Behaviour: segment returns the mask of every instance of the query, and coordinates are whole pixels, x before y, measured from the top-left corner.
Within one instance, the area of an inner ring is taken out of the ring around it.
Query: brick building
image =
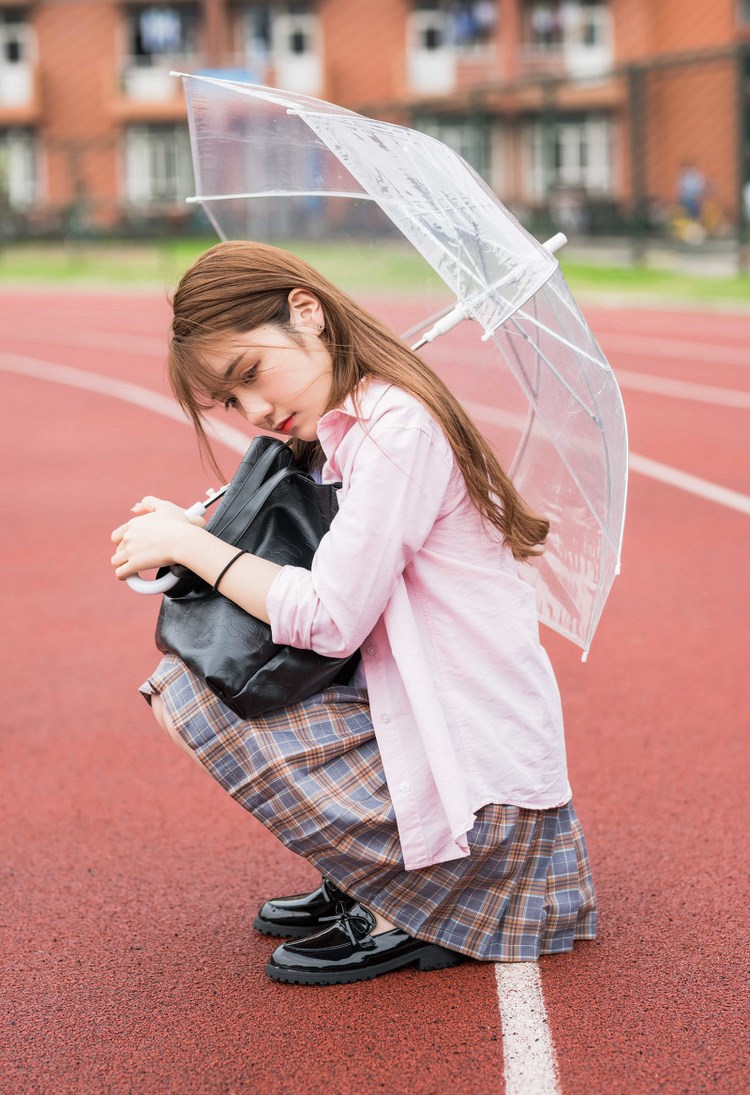
[[[532,211],[552,204],[573,229],[582,206],[632,212],[635,204],[674,201],[676,178],[686,165],[703,177],[728,220],[736,222],[745,166],[743,144],[749,145],[741,45],[750,41],[750,0],[453,0],[140,0],[0,0],[0,221],[25,220],[30,224],[71,209],[92,224],[133,223],[148,210],[186,216],[181,200],[193,188],[181,84],[167,74],[172,70],[244,73],[247,79],[322,97],[370,114],[416,125],[453,145],[484,174],[508,204]]]

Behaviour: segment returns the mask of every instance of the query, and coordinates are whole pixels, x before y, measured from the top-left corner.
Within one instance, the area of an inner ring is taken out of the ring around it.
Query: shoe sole
[[[270,963],[266,966],[266,974],[272,979],[286,983],[317,985],[344,984],[373,979],[383,974],[414,964],[423,972],[432,971],[453,967],[465,961],[465,956],[435,945],[404,958],[394,959],[374,967],[339,973],[323,973],[311,971],[288,970]]]

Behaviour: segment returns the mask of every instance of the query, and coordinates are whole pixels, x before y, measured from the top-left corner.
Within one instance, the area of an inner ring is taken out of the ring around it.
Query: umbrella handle
[[[126,578],[127,585],[135,592],[145,595],[153,595],[166,592],[177,584],[180,578],[172,572],[168,572],[161,577],[151,580],[142,578],[138,575],[132,575]],[[209,505],[218,499],[227,490],[226,486],[217,491],[211,490],[207,492],[208,498],[204,501],[199,501],[184,511],[187,518],[192,519],[197,517],[202,518],[205,514]]]
[[[170,571],[161,577],[156,579],[150,580],[141,578],[140,575],[133,575],[126,578],[127,585],[135,592],[140,594],[149,595],[164,593],[175,586],[180,579]]]

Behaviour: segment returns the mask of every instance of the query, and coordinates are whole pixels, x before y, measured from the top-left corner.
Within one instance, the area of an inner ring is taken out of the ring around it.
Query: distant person
[[[241,554],[166,501],[145,497],[112,536],[117,546],[112,561],[119,579],[156,566],[181,563],[252,615],[270,624],[275,642],[335,657],[363,654],[354,675],[297,704],[244,721],[177,657],[167,655],[142,689],[159,724],[286,845],[317,867],[323,881],[310,893],[272,898],[263,904],[253,924],[261,933],[292,939],[276,948],[265,970],[272,979],[322,985],[367,980],[404,966],[441,970],[468,958],[490,961],[527,961],[572,950],[575,941],[595,937],[595,899],[583,833],[570,796],[559,693],[552,668],[540,643],[534,591],[519,576],[517,563],[541,552],[550,526],[527,506],[466,412],[434,372],[389,329],[300,258],[276,248],[249,242],[226,242],[207,251],[183,277],[175,293],[168,371],[173,389],[204,439],[203,416],[212,403],[234,411],[249,425],[285,437],[301,467],[323,483],[341,482],[338,511],[308,570]],[[211,843],[206,859],[221,852]]]
[[[691,218],[697,221],[701,219],[702,210],[707,190],[707,180],[701,171],[691,162],[686,162],[681,166],[678,178],[678,201],[683,207]]]

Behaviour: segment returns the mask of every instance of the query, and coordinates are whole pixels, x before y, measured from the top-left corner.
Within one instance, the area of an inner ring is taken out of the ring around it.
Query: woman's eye
[[[241,377],[241,383],[247,384],[254,380],[256,376],[256,368],[252,367],[244,372]]]
[[[237,399],[233,396],[229,396],[224,402],[223,406],[226,411],[237,408]]]

